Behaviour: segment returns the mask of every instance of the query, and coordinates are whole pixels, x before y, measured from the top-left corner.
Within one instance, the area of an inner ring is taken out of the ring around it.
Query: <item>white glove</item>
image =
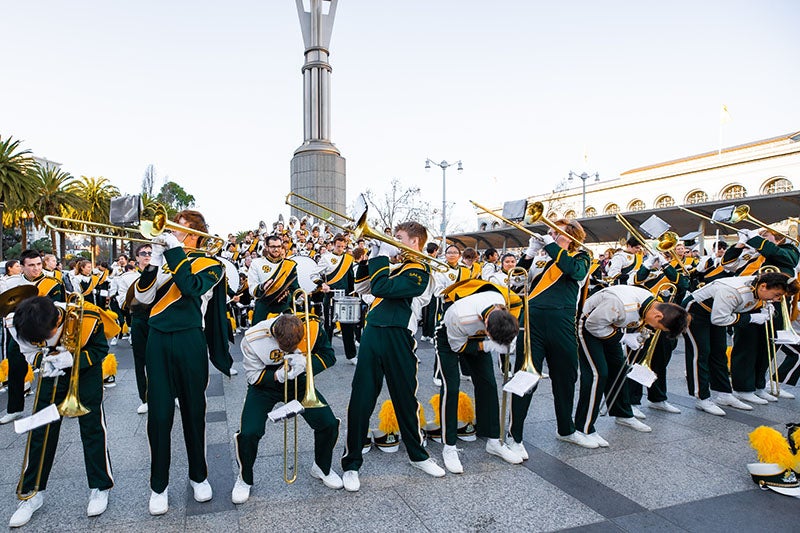
[[[767,304],[763,307],[762,312],[766,312],[769,316],[770,319],[774,317],[775,315],[775,306],[771,304]]]
[[[643,266],[649,270],[654,270],[654,267],[655,263],[659,262],[659,258],[657,256],[653,255],[649,255],[643,260],[642,265]]]
[[[275,373],[274,375],[276,380],[280,383],[285,383],[286,379],[286,373],[284,369],[284,366],[281,366]]]
[[[496,342],[488,338],[482,341],[483,347],[483,352],[494,352],[504,354],[510,353],[509,345],[503,345]]]
[[[152,241],[153,243],[152,248],[151,259],[149,264],[158,267],[162,266],[164,263],[164,256],[165,246],[160,243],[157,238]]]
[[[67,351],[60,351],[55,354],[44,356],[41,369],[42,377],[51,378],[64,375],[65,373],[62,369],[71,367],[73,363],[73,358],[71,353]]]
[[[770,318],[769,312],[765,310],[761,310],[760,312],[750,314],[750,323],[754,324],[761,325],[765,324]]]
[[[554,238],[549,234],[546,234],[542,236],[542,241],[543,247],[555,242]]]
[[[72,353],[62,347],[57,347],[57,353],[47,356],[46,359],[50,359],[55,367],[60,369],[69,368],[73,366],[74,362],[74,358]]]
[[[744,229],[737,232],[739,237],[738,242],[744,244],[749,240],[754,237],[759,236],[759,230],[757,229],[750,230]]]
[[[381,242],[376,240],[371,240],[369,243],[369,259],[374,258],[379,256]]]
[[[538,253],[544,246],[543,237],[539,234],[535,234],[529,238],[529,246],[525,253],[526,257],[531,258],[535,257]]]
[[[641,344],[639,339],[639,335],[636,333],[627,333],[622,336],[621,343],[632,350],[637,350],[641,348]]]
[[[387,257],[392,258],[400,254],[400,250],[395,246],[391,244],[385,242],[381,242],[379,251],[379,255]]]
[[[295,379],[302,374],[306,372],[306,359],[305,355],[299,354],[290,354],[288,357],[290,361],[291,365],[290,371],[287,376],[287,379]]]

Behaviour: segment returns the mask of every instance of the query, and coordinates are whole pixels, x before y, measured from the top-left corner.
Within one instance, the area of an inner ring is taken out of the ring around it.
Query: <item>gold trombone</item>
[[[286,197],[285,203],[291,207],[315,217],[322,218],[316,213],[307,210],[295,204],[291,203],[290,198],[295,197],[348,221],[344,224],[338,224],[326,219],[328,223],[352,234],[356,240],[360,238],[376,240],[390,244],[398,248],[405,257],[409,257],[429,265],[431,269],[443,273],[450,271],[449,265],[401,243],[396,239],[381,232],[377,232],[370,228],[367,222],[367,211],[366,202],[364,202],[360,214],[356,217],[352,217],[330,210],[325,206],[291,191]]]
[[[770,387],[770,392],[773,396],[778,397],[780,393],[778,374],[777,353],[775,339],[776,332],[771,316],[764,324],[766,340],[766,345],[768,368],[768,376]],[[757,270],[758,275],[769,273],[776,273],[780,272],[780,268],[770,265],[766,265]],[[771,302],[765,302],[764,307],[771,306]]]
[[[678,205],[677,207],[682,210],[712,223],[726,228],[730,230],[735,233],[739,231],[739,229],[731,225],[725,223],[721,221],[716,220],[703,214],[691,209]]]
[[[533,202],[527,205],[525,218],[530,219],[532,223],[540,222],[584,248],[592,257],[593,253],[587,245],[581,241],[575,238],[544,216],[542,216],[544,212],[544,205],[540,202]],[[522,225],[495,213],[488,208],[481,205],[474,201],[470,200],[473,205],[482,211],[486,214],[492,215],[505,223],[523,232],[532,237],[537,238],[541,236]]]
[[[615,218],[648,252],[654,256],[659,257],[659,253],[668,253],[676,262],[686,276],[690,275],[683,262],[683,258],[680,258],[674,250],[677,245],[680,237],[673,231],[666,231],[656,239],[655,249],[652,248],[642,234],[620,213],[616,213]]]
[[[170,221],[165,207],[158,203],[153,203],[144,209],[153,215],[147,219],[140,219],[138,228],[134,228],[48,215],[44,217],[44,222],[47,227],[59,233],[68,233],[105,238],[121,239],[134,242],[153,244],[152,239],[166,231],[179,231],[185,233],[194,234],[207,240],[203,248],[194,248],[186,247],[187,250],[192,250],[215,255],[222,249],[224,242],[222,238],[191,228]],[[83,230],[72,229],[59,225],[59,223],[76,224],[84,226]],[[103,233],[103,231],[115,232],[118,234],[108,233]],[[138,234],[145,238],[134,237]]]
[[[774,229],[769,225],[750,215],[750,208],[746,203],[735,207],[732,215],[729,221],[732,224],[736,224],[742,221],[746,221],[763,228],[773,233],[781,236],[788,241],[796,243],[800,242],[797,238],[793,238],[787,234]]]

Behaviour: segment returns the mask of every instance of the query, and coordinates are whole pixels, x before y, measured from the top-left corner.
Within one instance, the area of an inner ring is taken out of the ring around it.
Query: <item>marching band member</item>
[[[613,380],[609,380],[608,376],[617,376],[625,362],[623,346],[635,351],[642,347],[637,333],[624,333],[625,328],[637,328],[643,325],[663,331],[673,338],[682,333],[687,328],[688,314],[681,306],[657,301],[651,292],[638,286],[618,285],[601,290],[586,300],[578,324],[578,332],[580,363],[580,392],[575,418],[575,424],[579,431],[591,437],[599,446],[605,447],[609,445],[596,431],[595,424],[599,410],[601,397],[604,393],[609,404]],[[643,432],[650,432],[651,428],[634,417],[630,405],[627,389],[623,386],[613,404],[609,406],[609,414],[616,417],[616,423]]]
[[[640,268],[642,259],[642,245],[636,238],[632,237],[627,240],[625,249],[616,251],[609,261],[606,271],[606,278],[610,280],[615,284],[627,284],[629,275],[636,272]]]
[[[321,290],[324,294],[323,305],[323,313],[325,324],[325,329],[329,342],[333,337],[336,322],[333,320],[334,290],[342,290],[347,296],[354,291],[354,257],[346,251],[347,247],[347,238],[341,234],[337,234],[334,238],[334,251],[322,255],[319,261],[321,272],[325,277],[325,281],[321,286]],[[340,323],[340,327],[347,361],[354,366],[357,362],[357,354],[355,342],[355,324]]]
[[[726,269],[723,264],[724,253],[728,249],[728,245],[723,241],[716,241],[713,246],[714,254],[700,258],[692,272],[690,283],[690,290],[695,290],[702,285],[724,277],[729,277],[734,274]]]
[[[147,432],[151,455],[150,485],[152,490],[148,509],[152,515],[165,514],[168,509],[168,490],[171,437],[176,395],[180,405],[189,466],[189,477],[196,501],[203,502],[212,499],[212,488],[208,481],[205,447],[206,388],[209,376],[207,356],[218,370],[229,376],[232,362],[228,349],[224,270],[219,261],[196,251],[184,253],[183,245],[197,249],[205,238],[197,234],[177,230],[172,233],[164,233],[155,238],[150,264],[142,274],[135,287],[135,299],[152,307],[148,323],[150,328],[146,350],[147,396],[148,409]],[[174,217],[179,225],[207,233],[207,226],[201,213],[185,209]],[[203,313],[203,304],[210,290],[213,294]]]
[[[130,340],[133,356],[136,383],[140,404],[137,409],[137,414],[144,414],[148,413],[147,392],[146,352],[149,330],[148,320],[151,306],[143,303],[135,298],[135,286],[137,281],[150,264],[152,255],[152,248],[150,244],[145,243],[138,246],[135,251],[136,265],[135,275],[127,273],[122,278],[128,278],[131,284],[124,292],[125,301],[120,306],[129,312],[130,320]]]
[[[577,241],[583,241],[586,233],[576,220],[559,219],[554,224],[573,238],[552,230],[542,236],[531,237],[528,248],[520,262],[521,267],[529,269],[530,288],[528,296],[529,323],[539,326],[531,328],[530,335],[531,358],[535,367],[541,373],[543,361],[546,357],[553,390],[554,405],[557,421],[557,439],[593,449],[598,446],[593,439],[577,431],[572,416],[575,385],[578,375],[578,350],[575,332],[576,311],[580,291],[587,278],[591,260],[589,254],[581,249]],[[510,448],[527,460],[528,455],[522,442],[524,423],[533,396],[532,392],[521,397],[512,395],[510,433],[513,438]],[[523,367],[524,335],[519,335],[517,341],[514,371],[518,372]],[[520,327],[524,326],[524,315],[519,320]]]
[[[692,317],[688,331],[684,333],[688,390],[697,399],[696,408],[719,417],[726,414],[719,406],[729,406],[743,410],[751,410],[752,406],[740,400],[747,400],[754,403],[766,402],[752,392],[734,395],[728,375],[726,350],[727,346],[726,328],[730,326],[744,327],[750,324],[763,326],[771,317],[770,311],[763,307],[764,302],[773,301],[786,294],[797,293],[797,283],[783,273],[766,273],[754,276],[740,276],[715,280],[692,292],[683,303]],[[758,343],[749,349],[764,349],[763,343]],[[762,381],[767,368],[765,364],[760,371]],[[712,399],[710,390],[716,394]],[[765,338],[762,331],[760,337]]]
[[[421,310],[422,330],[421,340],[432,343],[434,338],[437,319],[438,303],[433,297]],[[433,241],[426,244],[425,252],[429,257],[436,258],[439,250],[439,245]]]
[[[454,244],[446,245],[445,252],[445,261],[449,268],[446,272],[442,272],[436,271],[431,274],[434,281],[433,297],[428,305],[433,306],[433,311],[436,318],[436,328],[437,330],[443,313],[443,306],[442,295],[446,289],[456,283],[470,279],[472,270],[460,263],[461,253],[460,249]],[[437,386],[441,385],[441,379],[439,369],[439,361],[437,357],[434,361],[433,377],[434,382]],[[469,368],[466,364],[462,362],[461,367],[463,376],[469,376]]]
[[[47,276],[53,277],[63,282],[63,273],[58,268],[58,260],[54,254],[46,254],[42,257],[43,265],[43,273]]]
[[[484,262],[481,271],[481,279],[489,281],[491,276],[500,270],[497,264],[499,258],[499,254],[497,250],[493,248],[488,248],[484,253]]]
[[[520,294],[523,289],[526,282],[525,276],[511,276],[509,280],[509,272],[517,266],[517,259],[515,255],[511,253],[507,253],[502,256],[501,263],[501,269],[492,274],[488,279],[491,283],[508,287],[515,293]]]
[[[75,282],[75,291],[81,293],[85,301],[95,304],[95,290],[99,281],[99,277],[93,274],[92,269],[92,265],[90,261],[85,259],[81,259],[76,262],[73,274],[73,279]]]
[[[415,342],[408,328],[411,317],[411,300],[425,291],[429,283],[429,266],[406,259],[395,272],[389,272],[389,258],[397,255],[397,248],[387,243],[374,243],[370,253],[369,266],[371,290],[374,298],[362,336],[359,352],[359,360],[353,377],[351,398],[348,406],[346,447],[342,462],[344,488],[349,491],[357,491],[361,487],[357,471],[363,463],[362,446],[369,429],[369,421],[385,378],[399,424],[401,434],[412,465],[435,477],[445,476],[445,471],[432,460],[424,448],[419,416],[419,404],[416,398],[418,360],[415,354]],[[420,251],[427,238],[427,230],[418,223],[410,221],[399,224],[395,229],[395,236],[403,244]]]
[[[443,450],[442,454],[445,466],[450,473],[464,473],[456,446],[458,425],[459,365],[462,361],[468,368],[475,389],[476,419],[477,436],[487,438],[486,452],[499,457],[512,464],[520,464],[524,457],[500,442],[499,406],[497,385],[494,373],[491,350],[508,352],[510,345],[516,337],[519,328],[517,318],[506,309],[504,293],[509,291],[482,280],[466,280],[444,289],[444,314],[440,325],[437,329],[436,358],[443,377],[440,396],[440,404]],[[516,309],[518,313],[522,303],[516,297]]]
[[[37,250],[28,249],[22,252],[20,260],[22,267],[22,272],[18,275],[8,279],[4,285],[4,291],[25,283],[37,286],[39,296],[45,296],[56,302],[65,302],[64,285],[53,277],[45,276],[42,272],[42,258]],[[23,417],[24,405],[25,385],[24,380],[28,370],[28,364],[18,352],[10,351],[8,355],[8,397],[7,414],[0,418],[0,424],[6,424]]]
[[[259,441],[264,435],[267,416],[278,402],[285,402],[285,381],[297,380],[298,395],[306,388],[307,359],[303,352],[307,346],[306,332],[302,315],[283,314],[258,323],[247,331],[241,344],[244,366],[248,383],[247,393],[242,410],[240,430],[235,433],[236,454],[239,467],[239,475],[232,492],[232,503],[239,504],[247,502],[254,481],[253,468],[257,455]],[[315,459],[310,472],[311,476],[320,479],[328,488],[339,489],[343,486],[341,478],[331,467],[333,450],[338,438],[339,422],[328,405],[318,408],[307,409],[301,414],[314,431]],[[317,374],[336,363],[335,354],[317,317],[311,315],[309,319],[313,373]],[[288,386],[288,401],[302,399],[294,397],[294,386]],[[284,359],[289,360],[288,373],[284,368]],[[320,402],[326,403],[322,394],[316,392]]]
[[[482,272],[482,265],[478,261],[478,255],[475,249],[471,247],[464,248],[461,259],[462,264],[470,270],[470,279],[480,279]]]
[[[108,452],[105,419],[102,405],[103,393],[101,361],[108,351],[107,336],[116,336],[118,325],[98,308],[88,303],[84,305],[82,326],[79,341],[80,353],[72,354],[61,344],[66,317],[64,303],[57,304],[47,297],[38,296],[23,301],[6,319],[13,324],[10,331],[16,342],[10,343],[9,348],[36,366],[42,362],[40,388],[33,412],[40,411],[50,404],[55,388],[54,403],[59,405],[66,396],[75,358],[79,358],[79,376],[78,393],[81,403],[90,411],[78,418],[87,478],[91,492],[86,516],[98,516],[107,509],[108,492],[114,485]],[[32,430],[28,460],[21,483],[21,494],[26,495],[34,491],[41,461],[41,477],[38,484],[38,492],[31,498],[20,502],[9,523],[10,528],[24,525],[43,504],[44,494],[55,456],[62,420],[58,419],[45,427]],[[47,448],[43,450],[45,433],[49,431]]]
[[[299,287],[297,276],[296,263],[290,259],[284,259],[282,242],[280,237],[274,236],[267,236],[265,254],[255,259],[248,270],[248,284],[250,293],[256,300],[252,320],[254,324],[262,321],[267,318],[268,314],[278,314],[291,309],[290,295]]]

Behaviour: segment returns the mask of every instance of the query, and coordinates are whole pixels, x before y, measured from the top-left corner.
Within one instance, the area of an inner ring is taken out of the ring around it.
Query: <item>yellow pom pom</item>
[[[123,323],[121,329],[121,331],[123,335],[127,335],[129,332],[129,328],[127,324],[128,323]]]
[[[24,381],[27,383],[32,383],[34,379],[34,373],[32,368],[29,363],[27,366],[27,373],[26,373]]]
[[[8,378],[8,361],[7,359],[3,359],[0,363],[0,382],[6,382]]]
[[[418,407],[419,417],[420,427],[423,428],[427,425],[424,408],[420,402],[418,402]]]
[[[440,394],[435,394],[430,398],[429,402],[433,409],[435,418],[434,419],[434,424],[438,426],[441,425],[440,416]]]
[[[103,377],[104,379],[110,376],[115,376],[117,372],[117,360],[114,354],[109,353],[103,360],[102,365]]]
[[[458,405],[458,420],[467,423],[475,423],[475,413],[473,401],[465,392],[461,391],[459,394]]]
[[[797,467],[797,458],[791,453],[788,442],[781,433],[770,427],[766,426],[760,426],[749,434],[750,445],[757,451],[759,461],[766,463],[775,463],[785,469],[793,469]]]
[[[386,434],[393,433],[399,433],[399,425],[393,405],[392,400],[386,400],[382,405],[378,416],[379,418],[379,422],[378,429]]]
[[[115,321],[118,321],[118,314],[115,312],[108,309],[107,310],[106,308],[105,313]]]

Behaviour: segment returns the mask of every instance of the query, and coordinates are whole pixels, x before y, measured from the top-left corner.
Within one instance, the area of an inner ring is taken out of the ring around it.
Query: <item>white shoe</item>
[[[759,398],[760,398],[767,401],[768,402],[776,402],[777,398],[771,394],[769,393],[764,389],[758,389],[760,390],[756,390],[754,394]]]
[[[643,423],[634,417],[626,418],[620,417],[616,417],[616,423],[623,426],[628,427],[640,432],[650,432],[652,431],[651,427]]]
[[[142,403],[137,409],[137,414],[147,414],[148,412],[148,404],[146,403]]]
[[[509,449],[518,454],[524,460],[528,460],[529,456],[527,451],[523,443],[516,443],[513,439],[509,437],[506,441],[506,445],[507,445]]]
[[[783,388],[778,389],[778,398],[789,399],[795,399],[795,395],[794,394],[787,391]]]
[[[342,478],[344,487],[346,491],[351,492],[359,491],[360,487],[360,483],[359,478],[358,471],[354,470],[345,471]]]
[[[433,380],[434,385],[437,387],[441,387],[442,385],[442,381],[440,378],[436,377],[434,377]]]
[[[720,406],[728,406],[745,411],[749,411],[754,408],[750,405],[745,403],[731,393],[718,393],[713,400],[714,403]]]
[[[108,490],[92,489],[91,492],[89,502],[87,508],[87,516],[89,517],[98,516],[106,510],[108,503]]]
[[[315,462],[310,471],[311,476],[322,481],[325,486],[332,489],[337,490],[343,488],[343,482],[340,476],[331,468],[329,474],[325,475]]]
[[[118,341],[116,337],[114,337],[109,341],[109,345],[112,346],[116,345]]]
[[[356,366],[358,361],[358,357],[357,356],[347,360],[347,363],[351,365]]]
[[[756,393],[752,392],[734,392],[733,395],[737,398],[748,402],[757,405],[765,405],[769,403],[766,399],[761,399]]]
[[[726,413],[713,401],[710,399],[705,399],[703,400],[698,400],[695,405],[696,409],[706,412],[713,415],[720,416],[725,416]]]
[[[467,381],[471,382],[472,380],[471,376],[461,374],[459,378],[463,381]]]
[[[459,449],[455,446],[448,445],[444,445],[442,453],[444,464],[447,470],[452,473],[457,474],[463,473],[463,467],[458,456]]]
[[[660,410],[668,413],[679,414],[681,413],[681,410],[677,407],[671,404],[666,401],[662,401],[658,402],[649,402],[648,406],[652,409]]]
[[[634,417],[641,420],[646,419],[646,415],[636,406],[632,404],[632,410]]]
[[[414,467],[421,470],[430,475],[434,477],[442,477],[446,474],[445,470],[440,467],[436,463],[433,459],[429,457],[428,459],[421,461],[410,461],[410,464]]]
[[[238,375],[238,370],[234,369],[236,368],[231,367],[230,370],[230,374],[231,376],[235,376]]]
[[[500,443],[499,439],[491,439],[487,439],[485,450],[488,454],[497,456],[511,464],[519,464],[523,462],[523,457],[518,452],[514,451],[509,447]]]
[[[602,437],[596,432],[594,432],[594,433],[586,435],[586,437],[594,441],[599,447],[603,447],[604,448],[609,447],[609,443]]]
[[[156,516],[164,514],[168,511],[168,489],[166,489],[161,493],[156,493],[155,491],[151,491],[151,495],[149,503],[149,511],[151,515]]]
[[[593,439],[591,439],[586,435],[578,431],[574,431],[572,434],[564,436],[560,435],[556,435],[558,440],[571,443],[585,448],[592,449],[598,448],[600,446],[598,442]],[[634,417],[632,420],[636,420]]]
[[[0,424],[6,424],[22,418],[24,414],[23,412],[19,412],[15,413],[9,413],[0,418]]]
[[[205,480],[199,483],[190,480],[190,484],[193,489],[194,497],[195,501],[200,502],[206,502],[211,500],[213,496],[213,492],[207,478]]]
[[[550,377],[549,373],[543,372],[541,374],[541,379],[549,379]]]
[[[19,502],[17,509],[12,516],[9,522],[9,527],[13,528],[23,526],[29,522],[34,512],[41,508],[43,504],[43,496],[42,492],[39,492],[29,499]]]
[[[238,476],[232,491],[231,495],[231,499],[234,504],[240,504],[244,503],[249,500],[250,492],[252,486],[244,482],[241,476]]]
[[[179,409],[180,409],[180,404],[178,399],[176,398],[174,399],[175,407]]]

